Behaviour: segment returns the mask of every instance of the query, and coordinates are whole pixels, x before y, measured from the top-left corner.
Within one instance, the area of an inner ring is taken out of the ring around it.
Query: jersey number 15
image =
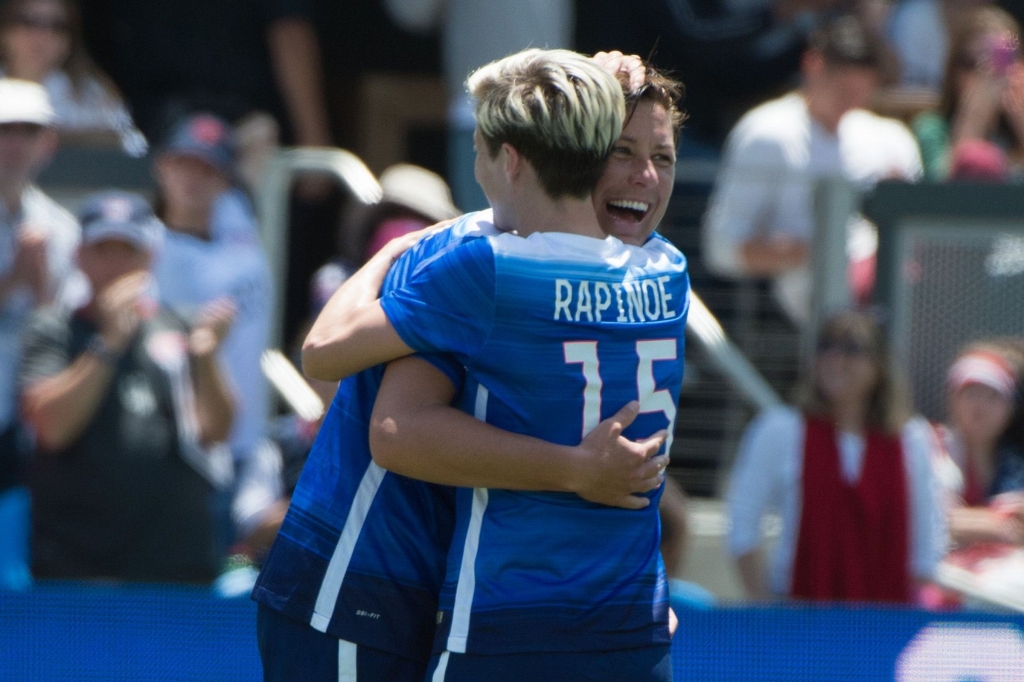
[[[677,360],[677,343],[675,339],[637,340],[636,351],[638,362],[636,373],[637,388],[640,413],[664,412],[669,423],[665,451],[670,453],[677,409],[670,392],[664,389],[656,390],[653,368],[654,361]],[[603,382],[600,373],[600,364],[598,354],[598,343],[594,341],[563,342],[565,363],[570,364],[581,364],[585,381],[583,407],[582,433],[583,438],[598,425],[601,420]]]

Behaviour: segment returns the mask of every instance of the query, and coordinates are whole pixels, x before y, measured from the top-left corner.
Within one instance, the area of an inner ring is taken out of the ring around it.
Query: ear
[[[519,152],[514,147],[507,143],[503,143],[500,152],[502,156],[506,178],[510,183],[519,177],[522,167],[525,160]]]

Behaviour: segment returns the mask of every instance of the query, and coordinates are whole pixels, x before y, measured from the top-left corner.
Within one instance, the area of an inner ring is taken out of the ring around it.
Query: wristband
[[[92,337],[87,347],[86,351],[94,355],[101,363],[110,367],[115,367],[120,359],[120,353],[113,350],[107,345],[102,336],[97,334]]]

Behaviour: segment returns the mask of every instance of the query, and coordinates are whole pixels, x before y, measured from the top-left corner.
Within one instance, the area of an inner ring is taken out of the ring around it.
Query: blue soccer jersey
[[[603,240],[549,232],[524,238],[506,234],[454,246],[420,266],[407,285],[382,298],[383,309],[404,342],[419,352],[450,352],[466,367],[466,381],[459,407],[496,427],[564,445],[577,445],[584,435],[631,400],[639,400],[641,413],[625,434],[635,440],[673,427],[683,371],[684,332],[689,298],[685,257],[660,236],[641,247],[626,246],[614,238]],[[669,643],[666,584],[660,555],[659,490],[651,494],[651,505],[637,512],[591,504],[572,494],[478,489],[458,491],[456,527],[441,595],[435,651],[493,654],[539,651],[618,650]]]
[[[383,470],[372,461],[368,439],[369,422],[384,370],[381,365],[343,380],[327,413],[293,495],[288,513],[253,590],[253,599],[285,615],[335,637],[415,659],[427,659],[434,635],[437,602],[454,521],[454,490],[409,479]],[[382,292],[390,291],[404,284],[416,265],[456,242],[496,233],[487,213],[469,215],[450,228],[426,237],[399,259],[389,272]],[[448,358],[428,358],[460,386],[463,368]]]

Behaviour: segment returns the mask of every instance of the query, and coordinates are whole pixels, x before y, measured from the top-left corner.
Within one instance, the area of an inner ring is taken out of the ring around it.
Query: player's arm
[[[329,340],[321,341],[311,336],[307,337],[302,353],[303,371],[310,377],[325,381],[337,381],[379,364],[408,355],[414,352],[401,338],[391,324],[377,300],[369,304],[358,307],[342,315],[334,320]]]
[[[302,369],[307,376],[317,380],[334,382],[364,369],[412,353],[411,349],[403,343],[387,320],[378,302],[379,292],[390,267],[398,257],[421,238],[425,231],[418,231],[391,241],[383,248],[333,294],[313,324],[305,340],[302,351]]]
[[[663,431],[636,444],[620,434],[638,415],[638,406],[634,401],[595,428],[578,447],[562,446],[498,429],[449,406],[457,391],[446,374],[422,358],[410,357],[389,364],[376,402],[370,428],[370,448],[377,464],[394,472],[425,481],[455,486],[572,492],[589,501],[632,509],[647,507],[649,499],[635,495],[658,487],[669,456],[654,456],[668,435]]]

